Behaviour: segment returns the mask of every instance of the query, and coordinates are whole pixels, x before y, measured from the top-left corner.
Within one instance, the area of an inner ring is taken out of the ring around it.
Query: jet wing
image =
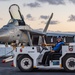
[[[75,33],[71,33],[65,32],[50,32],[45,34],[48,36],[75,36]]]
[[[27,31],[31,33],[29,34],[38,35],[46,35],[46,33],[40,31],[34,30],[20,30],[23,32],[27,32]]]

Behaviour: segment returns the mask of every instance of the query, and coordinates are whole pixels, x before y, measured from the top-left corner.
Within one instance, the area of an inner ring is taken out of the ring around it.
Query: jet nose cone
[[[3,42],[7,42],[9,39],[9,37],[5,35],[1,34],[3,35],[0,34],[0,41]]]

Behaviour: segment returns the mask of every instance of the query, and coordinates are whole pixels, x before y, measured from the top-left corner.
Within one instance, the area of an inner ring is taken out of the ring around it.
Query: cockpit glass
[[[16,19],[23,20],[21,19],[20,10],[19,5],[18,7],[15,3],[14,5],[10,6],[9,10],[11,17],[11,18]]]
[[[10,19],[8,23],[12,23],[13,21],[13,19]]]

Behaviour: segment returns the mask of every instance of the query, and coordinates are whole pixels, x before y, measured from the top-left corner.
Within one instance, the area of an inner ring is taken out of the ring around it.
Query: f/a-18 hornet
[[[51,15],[43,31],[37,31],[37,30],[34,30],[30,26],[25,23],[23,15],[21,14],[20,9],[18,5],[14,4],[9,7],[9,11],[11,18],[9,21],[7,25],[5,25],[0,29],[0,42],[8,43],[7,42],[9,43],[17,40],[22,43],[28,44],[29,41],[28,39],[29,39],[28,35],[30,33],[30,34],[36,34],[36,35],[44,35],[48,28],[48,27],[53,16],[53,13]],[[27,32],[27,31],[29,31]],[[28,33],[28,32],[30,32]]]
[[[28,34],[30,33],[30,34],[36,34],[37,35],[38,34],[38,35],[44,35],[47,30],[51,20],[53,16],[53,13],[51,15],[43,31],[37,31],[37,30],[34,30],[28,25],[25,23],[23,15],[21,14],[20,9],[18,5],[14,4],[9,7],[9,11],[11,18],[9,21],[7,25],[5,25],[0,29],[0,42],[8,43],[7,42],[9,43],[17,40],[22,43],[28,44],[29,41],[27,40],[30,39],[28,38]],[[27,32],[27,31],[29,31]],[[28,32],[30,32],[28,33]]]

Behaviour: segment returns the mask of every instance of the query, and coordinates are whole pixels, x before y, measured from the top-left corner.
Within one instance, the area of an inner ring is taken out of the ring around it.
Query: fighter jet
[[[9,21],[7,25],[5,25],[0,29],[0,41],[5,43],[10,43],[12,42],[18,40],[19,42],[27,44],[30,41],[28,40],[29,38],[28,38],[28,32],[29,32],[30,34],[43,35],[46,33],[47,30],[51,20],[53,16],[53,13],[51,15],[44,29],[42,32],[41,31],[33,30],[30,26],[25,23],[23,15],[21,14],[19,6],[17,4],[14,4],[9,7],[9,11],[11,18]],[[28,31],[28,32],[27,31]]]

